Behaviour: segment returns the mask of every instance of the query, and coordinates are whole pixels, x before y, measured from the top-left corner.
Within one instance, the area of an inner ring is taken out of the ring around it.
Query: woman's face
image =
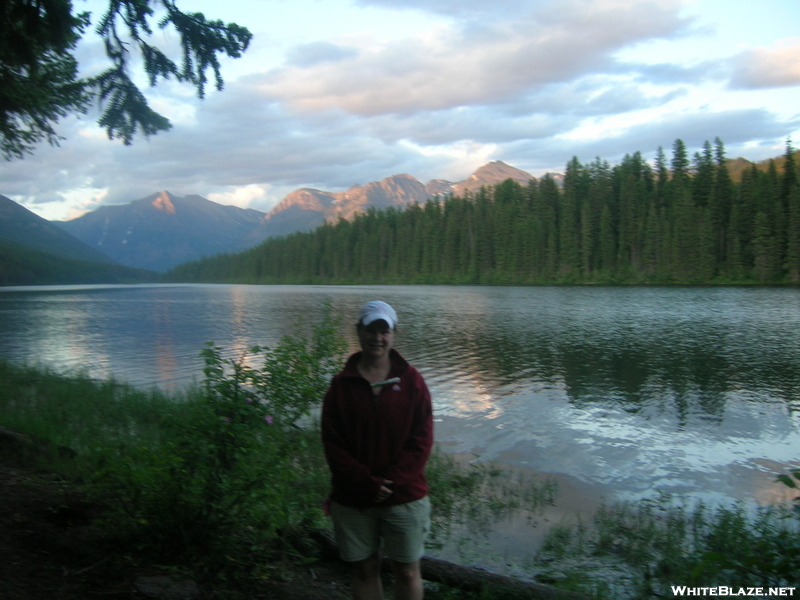
[[[381,358],[387,355],[393,346],[394,332],[384,320],[377,320],[365,326],[360,324],[357,327],[358,338],[363,352],[373,358]]]

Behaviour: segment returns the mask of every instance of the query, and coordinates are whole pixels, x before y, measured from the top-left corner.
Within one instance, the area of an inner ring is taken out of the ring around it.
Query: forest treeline
[[[158,281],[158,274],[152,271],[111,263],[74,259],[29,248],[4,240],[0,239],[0,286],[41,285],[69,285],[107,283],[122,284],[149,283]]]
[[[573,283],[800,283],[800,191],[793,150],[788,142],[785,155],[762,170],[754,164],[744,170],[738,182],[730,176],[722,141],[708,142],[691,159],[682,139],[674,142],[670,162],[661,148],[652,166],[637,152],[613,167],[599,158],[587,165],[574,158],[567,165],[562,186],[550,175],[523,186],[511,180],[461,197],[451,196],[400,209],[371,210],[352,219],[325,224],[314,230],[271,239],[240,254],[221,255],[178,266],[165,275],[168,281],[262,283],[337,283],[536,284]]]

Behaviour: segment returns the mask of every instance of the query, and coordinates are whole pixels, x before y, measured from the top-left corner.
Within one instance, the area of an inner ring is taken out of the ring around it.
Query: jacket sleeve
[[[325,455],[334,481],[334,488],[338,485],[346,486],[350,494],[355,493],[365,501],[373,501],[377,494],[383,480],[372,475],[368,467],[354,458],[348,450],[345,441],[345,434],[349,425],[341,414],[339,396],[341,385],[335,377],[331,383],[323,402],[321,422],[321,433]]]
[[[418,372],[414,371],[412,401],[414,414],[412,429],[397,462],[392,467],[387,474],[387,478],[395,483],[394,487],[399,488],[405,485],[419,483],[432,449],[434,439],[432,405],[430,393],[422,377]]]

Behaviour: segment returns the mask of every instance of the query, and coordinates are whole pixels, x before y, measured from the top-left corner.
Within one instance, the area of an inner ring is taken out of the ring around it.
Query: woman
[[[393,348],[397,319],[395,310],[383,301],[370,301],[362,307],[356,327],[361,350],[350,357],[342,371],[334,377],[324,400],[322,414],[322,435],[326,456],[332,475],[330,506],[341,557],[354,565],[353,593],[356,600],[376,600],[384,598],[380,576],[382,554],[391,559],[395,580],[395,600],[420,600],[424,597],[419,563],[424,551],[424,540],[430,525],[430,506],[424,470],[433,444],[433,423],[430,393],[421,375]]]

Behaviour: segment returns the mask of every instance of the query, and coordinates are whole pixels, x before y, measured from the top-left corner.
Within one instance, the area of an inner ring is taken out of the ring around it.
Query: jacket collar
[[[392,347],[389,355],[391,366],[390,365],[389,377],[395,377],[402,376],[410,364]],[[361,357],[362,352],[360,351],[349,357],[341,373],[344,376],[362,378],[357,368],[358,363]]]

